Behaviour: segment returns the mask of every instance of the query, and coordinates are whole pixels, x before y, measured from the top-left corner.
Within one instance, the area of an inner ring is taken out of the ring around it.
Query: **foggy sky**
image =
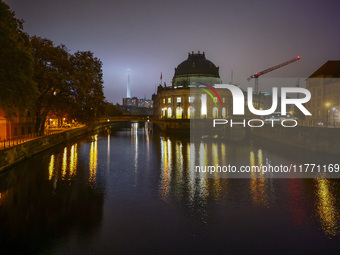
[[[282,68],[267,74],[263,77],[307,77],[328,60],[340,60],[340,14],[340,1],[336,0],[315,1],[311,0],[299,0],[223,1],[175,0],[171,1],[153,0],[146,1],[140,0],[126,1],[110,0],[60,0],[56,1],[40,0],[4,0],[16,14],[16,17],[25,20],[24,29],[28,34],[48,38],[57,44],[64,43],[72,53],[78,50],[90,50],[103,62],[104,90],[107,101],[121,104],[121,98],[126,96],[127,69],[130,69],[131,79],[131,96],[150,98],[160,80],[161,71],[165,82],[169,85],[174,74],[174,68],[187,58],[188,52],[204,51],[208,59],[220,67],[220,75],[223,82],[230,82],[232,69],[234,83],[240,83],[243,88],[253,85],[254,81],[247,82],[246,78],[255,73],[300,55],[301,60]],[[261,89],[269,90],[261,76],[260,81]],[[295,78],[291,82],[295,84]]]

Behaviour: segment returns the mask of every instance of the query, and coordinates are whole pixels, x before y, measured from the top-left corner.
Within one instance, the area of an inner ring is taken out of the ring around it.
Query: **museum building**
[[[173,119],[194,119],[217,118],[227,118],[232,114],[231,95],[229,90],[220,88],[216,88],[215,84],[222,84],[219,73],[219,68],[205,57],[205,53],[200,53],[198,50],[198,53],[188,53],[188,58],[177,66],[172,81],[172,86],[159,85],[157,89],[157,93],[152,96],[154,108],[154,117]]]

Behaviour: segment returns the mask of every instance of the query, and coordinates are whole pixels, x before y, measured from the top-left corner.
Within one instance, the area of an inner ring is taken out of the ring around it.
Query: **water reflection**
[[[316,191],[317,197],[317,201],[316,203],[318,216],[319,216],[322,228],[325,234],[331,236],[335,236],[339,234],[340,224],[339,216],[339,212],[336,206],[336,200],[333,194],[332,189],[332,184],[330,180],[326,179],[315,179],[317,189]]]
[[[255,205],[260,206],[269,207],[268,196],[268,187],[267,183],[268,179],[264,177],[262,172],[251,172],[250,187],[251,194],[252,200]],[[261,149],[260,148],[257,152],[257,164],[256,162],[255,155],[254,151],[250,151],[250,155],[249,162],[250,167],[263,165],[263,154]]]
[[[89,160],[89,175],[88,182],[93,189],[96,181],[97,169],[98,149],[97,147],[98,145],[98,135],[94,135],[92,139],[94,140],[91,143],[90,153]]]
[[[54,169],[55,165],[54,167],[55,162],[53,161],[55,161],[55,157],[53,153],[50,158],[49,169],[49,180],[51,180],[54,172]]]
[[[137,172],[138,174],[138,149],[139,151],[138,140],[139,136],[138,135],[138,123],[133,123],[133,138],[134,138],[133,142],[134,154],[134,162],[135,180],[135,185],[137,185],[138,177]]]
[[[138,240],[149,247],[163,244],[180,247],[186,239],[185,247],[200,247],[204,240],[211,244],[225,245],[232,249],[239,249],[240,240],[247,240],[247,246],[256,247],[254,236],[258,233],[270,236],[275,244],[275,236],[281,237],[284,232],[287,243],[302,244],[298,253],[307,245],[318,247],[321,242],[333,245],[332,240],[339,241],[339,181],[323,179],[308,180],[302,179],[274,179],[262,178],[261,173],[251,173],[249,179],[208,178],[206,173],[192,171],[195,165],[226,165],[238,162],[255,166],[277,161],[276,155],[257,145],[232,145],[222,141],[193,141],[180,137],[151,135],[145,128],[127,126],[125,130],[114,132],[110,135],[96,135],[69,145],[58,147],[20,165],[0,178],[0,233],[21,244],[29,237],[25,247],[35,241],[35,246],[51,245],[52,249],[46,250],[45,254],[64,254],[71,246],[76,250],[75,254],[83,254],[78,247],[84,247],[82,251],[87,251],[94,247],[102,248],[97,254],[118,253],[115,247],[131,246],[131,241]],[[50,233],[49,240],[41,242],[46,233]],[[275,253],[277,248],[263,244]],[[296,235],[305,237],[296,241]],[[23,233],[19,242],[18,233]],[[105,189],[99,189],[106,184]],[[166,235],[159,235],[163,231]]]
[[[106,168],[107,174],[109,174],[110,168],[110,157],[111,159],[110,153],[110,149],[111,145],[110,141],[111,137],[110,132],[107,136],[107,163]]]
[[[67,147],[64,148],[63,157],[62,172],[62,179],[65,179],[67,168]]]
[[[170,185],[171,169],[172,167],[169,161],[171,162],[172,160],[171,147],[171,141],[168,139],[164,138],[162,139],[161,140],[161,186],[160,188],[161,192],[161,196],[163,200],[167,200],[168,195],[170,190]]]
[[[295,226],[301,226],[305,223],[308,218],[306,211],[305,205],[303,204],[304,200],[303,185],[303,179],[289,179],[289,193],[290,195],[289,200],[291,208],[293,221]]]
[[[73,144],[71,148],[70,162],[69,166],[70,164],[70,169],[69,180],[76,175],[77,166],[78,156],[77,148],[77,144]]]
[[[71,180],[76,175],[78,160],[78,153],[77,144],[73,144],[69,150],[68,151],[68,147],[64,147],[62,155],[62,161],[61,168],[58,165],[60,158],[58,160],[58,155],[52,154],[51,154],[49,162],[48,171],[48,177],[49,181],[54,180],[55,186],[59,175],[60,175],[59,170],[61,169],[61,179],[64,180]]]

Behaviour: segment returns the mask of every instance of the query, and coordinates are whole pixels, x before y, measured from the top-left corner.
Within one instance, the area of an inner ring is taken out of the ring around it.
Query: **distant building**
[[[136,97],[131,97],[133,98],[123,98],[123,105],[119,107],[121,108],[119,109],[123,111],[123,115],[124,113],[130,115],[153,115],[153,101],[148,99],[140,99]]]
[[[137,97],[134,97],[130,98],[123,98],[123,106],[133,106],[137,107],[138,105],[138,99]]]
[[[306,87],[311,93],[311,100],[307,104],[307,109],[311,112],[312,116],[306,118],[306,120],[308,125],[326,126],[340,126],[340,119],[339,115],[340,107],[340,61],[327,61],[327,62],[306,79]]]
[[[138,99],[138,105],[136,106],[140,107],[149,108],[153,108],[153,101],[149,99]]]
[[[148,99],[138,99],[137,97],[133,97],[131,98],[123,98],[123,106],[131,106],[140,107],[149,108],[153,108],[153,101]]]

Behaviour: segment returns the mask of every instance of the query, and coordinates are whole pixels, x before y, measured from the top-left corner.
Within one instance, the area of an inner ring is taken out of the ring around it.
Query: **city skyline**
[[[205,52],[207,58],[220,67],[221,80],[226,83],[231,81],[231,72],[233,72],[233,81],[244,86],[254,86],[254,81],[247,82],[246,78],[255,73],[297,56],[302,56],[300,61],[260,78],[260,83],[265,77],[294,78],[291,82],[295,85],[296,78],[307,77],[327,61],[340,59],[340,36],[337,32],[337,27],[340,22],[340,18],[337,14],[340,4],[336,1],[330,0],[319,3],[307,1],[263,1],[255,3],[248,1],[226,3],[217,1],[199,3],[191,1],[179,2],[153,1],[149,2],[131,1],[82,1],[82,5],[70,1],[47,2],[36,0],[28,2],[4,0],[16,14],[16,17],[24,20],[24,31],[31,35],[35,35],[53,40],[55,44],[64,44],[73,52],[77,50],[91,50],[103,63],[105,94],[107,100],[118,104],[126,94],[127,70],[131,72],[131,96],[150,98],[160,80],[161,72],[165,83],[170,87],[175,67],[186,59],[188,52],[195,51]],[[264,81],[262,90],[269,90]]]

